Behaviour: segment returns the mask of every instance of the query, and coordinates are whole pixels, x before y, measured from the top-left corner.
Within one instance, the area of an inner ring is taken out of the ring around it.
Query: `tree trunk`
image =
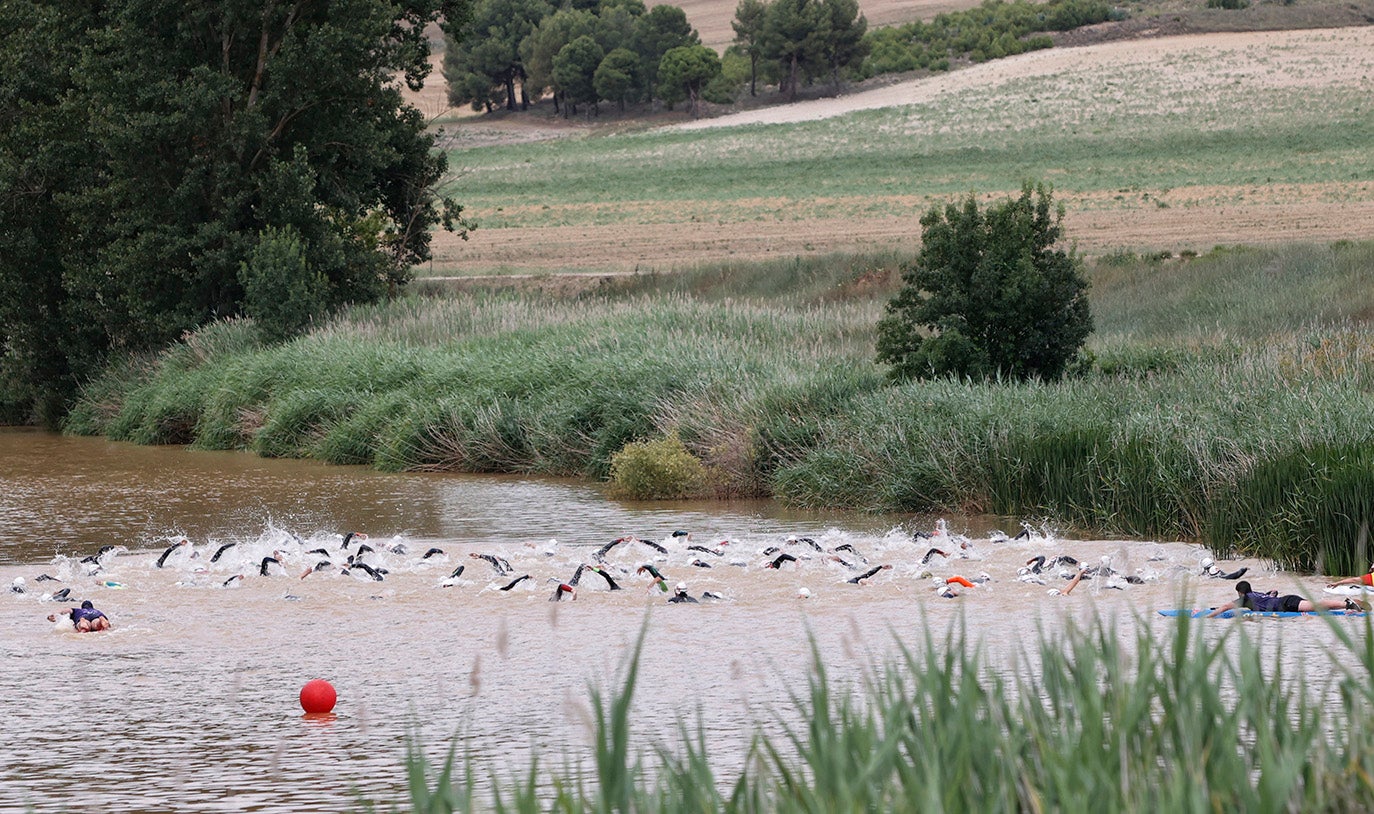
[[[797,95],[797,89],[799,66],[799,62],[795,52],[791,57],[789,85],[789,101],[795,102]]]
[[[750,91],[751,97],[756,96],[757,72],[758,56],[755,54],[751,54],[751,80]]]
[[[514,73],[507,73],[505,80],[507,95],[507,100],[506,109],[511,111],[515,110],[516,103],[515,91],[514,87],[515,81]]]

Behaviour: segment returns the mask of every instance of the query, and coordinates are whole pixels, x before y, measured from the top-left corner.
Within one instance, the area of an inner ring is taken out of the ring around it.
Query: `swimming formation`
[[[696,579],[725,584],[708,569],[758,569],[798,598],[813,599],[837,591],[878,584],[944,599],[994,594],[993,585],[1017,582],[1043,586],[1049,595],[1069,597],[1085,582],[1096,592],[1118,590],[1183,573],[1202,578],[1236,580],[1248,569],[1224,570],[1210,556],[1198,559],[1196,570],[1180,564],[1159,568],[1121,567],[1129,559],[1126,551],[1085,563],[1065,549],[1071,544],[1024,528],[1014,536],[996,532],[977,540],[951,531],[943,520],[933,529],[891,533],[872,545],[820,535],[789,534],[750,543],[721,538],[698,543],[688,531],[676,530],[659,541],[627,533],[603,543],[560,544],[557,539],[467,551],[462,563],[448,567],[453,544],[417,546],[411,555],[406,541],[381,539],[351,531],[333,535],[317,533],[306,540],[291,532],[280,532],[267,539],[193,542],[183,534],[168,538],[145,567],[177,571],[181,586],[231,588],[289,577],[292,581],[346,578],[384,584],[396,571],[411,574],[442,567],[430,585],[456,592],[475,587],[494,595],[525,596],[536,590],[552,602],[586,600],[588,595],[622,592],[626,587],[669,604],[698,604],[703,600],[726,600],[727,591],[688,592],[685,567],[700,575]],[[132,556],[126,547],[106,545],[88,556],[59,558],[67,564],[62,575],[95,576]],[[990,565],[993,551],[1012,544],[1028,555],[1010,574]],[[80,594],[70,584],[40,598],[56,602],[76,602]],[[1345,602],[1294,599],[1279,596],[1283,606],[1305,603],[1323,607],[1348,607]],[[1247,590],[1238,601],[1265,608],[1273,602]],[[1370,585],[1374,574],[1340,580],[1331,585]],[[23,593],[27,588],[21,577],[11,587],[11,593]],[[43,573],[34,582],[56,579]],[[588,586],[587,575],[599,577]]]

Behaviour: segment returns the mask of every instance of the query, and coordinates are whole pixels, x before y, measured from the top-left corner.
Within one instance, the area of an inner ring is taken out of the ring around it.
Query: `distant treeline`
[[[570,116],[583,104],[594,112],[601,101],[628,104],[704,99],[723,104],[734,102],[747,85],[752,96],[762,83],[793,99],[800,87],[827,79],[832,85],[892,72],[946,70],[958,60],[981,62],[1053,45],[1047,32],[1068,30],[1125,15],[1101,0],[1051,0],[1047,3],[987,1],[975,9],[938,15],[934,20],[870,30],[856,0],[740,0],[732,24],[737,36],[722,58],[703,46],[681,8],[663,4],[647,10],[642,0],[570,0],[559,7],[542,0],[478,0],[458,37],[450,41],[444,67],[451,103],[479,110],[522,109],[550,92],[556,108]]]

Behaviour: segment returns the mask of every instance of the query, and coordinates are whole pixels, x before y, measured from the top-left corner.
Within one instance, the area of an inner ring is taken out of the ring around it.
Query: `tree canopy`
[[[1080,259],[1055,247],[1061,236],[1063,209],[1052,207],[1052,194],[1042,185],[1025,184],[1019,197],[981,210],[972,194],[959,206],[934,207],[921,218],[923,245],[914,263],[903,269],[904,286],[889,304],[878,328],[878,361],[892,364],[891,373],[895,379],[965,376],[970,378],[1055,379],[1062,375],[1091,332],[1093,326]]]
[[[156,348],[209,321],[245,313],[246,289],[291,291],[293,307],[279,312],[298,323],[300,303],[322,308],[377,298],[407,279],[412,265],[428,258],[430,227],[461,214],[432,191],[447,168],[419,112],[403,103],[398,78],[417,89],[428,73],[426,24],[463,17],[464,3],[435,0],[344,0],[316,3],[234,0],[188,5],[163,0],[109,0],[105,2],[14,0],[0,4],[0,347],[0,405],[10,420],[57,420],[74,389],[113,353]],[[263,279],[271,271],[306,274],[303,285]]]

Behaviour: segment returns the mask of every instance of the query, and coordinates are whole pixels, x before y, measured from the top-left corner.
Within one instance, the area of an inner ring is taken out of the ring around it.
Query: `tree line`
[[[283,0],[225,0],[192,4],[153,0],[8,0],[0,4],[0,422],[59,421],[80,385],[113,358],[156,349],[213,320],[250,315],[270,337],[286,336],[339,305],[376,300],[407,280],[414,265],[428,259],[431,230],[442,223],[464,229],[460,208],[433,191],[447,169],[419,112],[404,103],[397,78],[417,90],[429,70],[426,24],[467,17],[464,0],[356,0],[308,3]]]
[[[599,111],[600,102],[614,103],[622,112],[628,105],[658,101],[671,106],[687,99],[694,115],[702,99],[721,104],[733,103],[746,86],[753,97],[761,84],[775,87],[780,95],[795,101],[800,88],[824,80],[837,90],[843,80],[862,80],[879,74],[920,70],[948,70],[954,60],[984,61],[1053,45],[1048,33],[1109,20],[1115,12],[1102,0],[1050,0],[1046,2],[986,0],[977,8],[938,15],[934,20],[870,30],[856,0],[739,0],[732,24],[736,37],[723,56],[704,46],[681,8],[662,4],[646,10],[643,0],[566,0],[559,6],[544,0],[477,0],[471,17],[449,41],[444,66],[451,105],[469,105],[475,110],[524,110],[547,93],[563,115]]]

